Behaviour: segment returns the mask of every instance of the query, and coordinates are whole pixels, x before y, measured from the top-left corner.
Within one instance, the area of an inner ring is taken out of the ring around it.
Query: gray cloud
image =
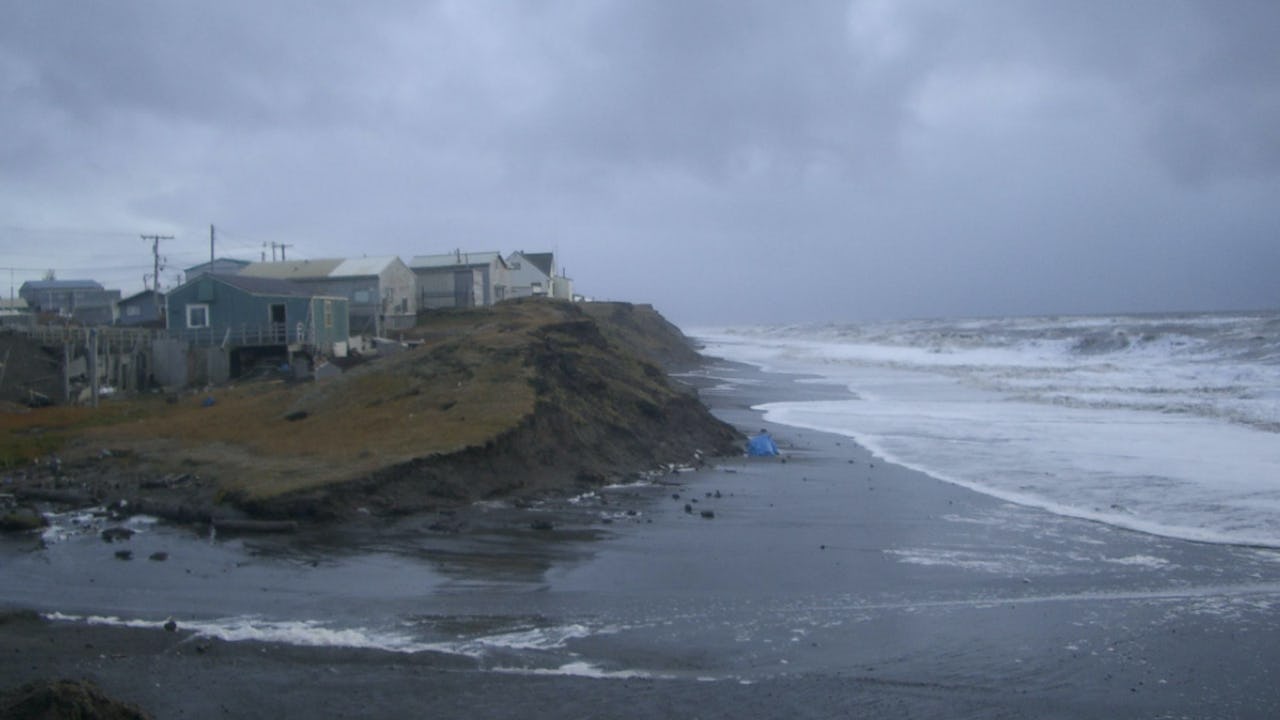
[[[124,232],[173,232],[172,262],[200,260],[210,220],[229,228],[227,249],[248,255],[268,241],[291,242],[302,256],[371,253],[419,254],[453,249],[556,249],[581,290],[598,296],[653,302],[683,322],[820,320],[880,316],[1141,310],[1274,306],[1280,125],[1280,51],[1267,33],[1280,25],[1280,6],[1267,2],[813,2],[613,2],[596,3],[403,2],[314,4],[225,2],[198,8],[175,3],[11,4],[0,32],[0,208],[12,226],[0,232],[0,244],[15,265],[80,268],[87,237],[58,229],[102,230],[91,252],[108,255]],[[117,263],[127,284],[148,260],[140,247],[125,246]]]

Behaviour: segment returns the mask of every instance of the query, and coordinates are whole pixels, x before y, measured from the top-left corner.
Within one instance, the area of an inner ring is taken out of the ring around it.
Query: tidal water
[[[1272,313],[920,320],[873,324],[736,328],[698,331],[707,353],[777,371],[806,374],[848,389],[844,397],[775,401],[759,405],[769,420],[792,426],[828,431],[852,437],[884,458],[1001,499],[1146,532],[1199,541],[1280,546],[1280,316]]]
[[[45,536],[0,538],[0,606],[34,608],[56,622],[159,628],[172,619],[189,637],[406,654],[449,671],[705,684],[708,699],[762,682],[780,691],[891,698],[918,717],[953,717],[961,704],[974,716],[1154,717],[1176,712],[1199,717],[1272,717],[1280,708],[1273,669],[1280,666],[1280,552],[1266,547],[1194,542],[1009,501],[890,462],[845,434],[774,422],[780,408],[849,401],[849,384],[759,371],[750,365],[721,361],[691,376],[718,415],[746,431],[769,426],[783,450],[783,458],[726,458],[700,470],[671,469],[630,483],[525,509],[494,502],[447,519],[457,532],[439,532],[437,516],[305,531],[296,536],[220,537],[135,517],[124,522],[137,532],[127,541],[106,543],[99,532],[118,523],[89,510],[59,515]],[[554,530],[534,530],[534,520],[551,521]]]

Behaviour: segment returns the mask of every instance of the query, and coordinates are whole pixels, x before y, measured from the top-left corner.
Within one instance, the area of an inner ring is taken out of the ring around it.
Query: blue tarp
[[[747,454],[751,456],[775,456],[779,454],[778,449],[771,436],[767,433],[762,432],[750,439],[747,445]]]

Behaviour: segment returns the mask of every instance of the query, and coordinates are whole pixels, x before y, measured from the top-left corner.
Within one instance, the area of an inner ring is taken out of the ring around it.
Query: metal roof
[[[495,251],[485,251],[483,252],[457,252],[441,254],[416,256],[410,262],[410,267],[416,269],[426,269],[456,267],[464,267],[490,264],[496,259],[502,261],[500,253]]]
[[[344,260],[330,273],[330,277],[361,277],[378,275],[390,265],[398,261],[398,256],[377,256],[373,257],[354,258]]]
[[[377,256],[346,259],[338,258],[252,263],[240,270],[239,275],[250,277],[285,279],[307,279],[365,277],[379,275],[389,265],[399,260],[397,256]]]
[[[219,257],[212,261],[208,261],[186,268],[185,272],[190,273],[208,267],[226,267],[233,266],[242,268],[251,264],[252,261],[232,258]]]
[[[316,259],[308,260],[252,263],[239,271],[239,276],[248,277],[283,279],[313,279],[329,277],[334,269],[342,263],[343,259]]]
[[[158,300],[162,300],[165,296],[164,292],[159,292],[150,289],[146,289],[134,294],[119,301],[120,304],[128,303],[148,295],[156,295]]]
[[[36,290],[60,290],[83,289],[103,290],[104,286],[94,280],[42,280],[38,281],[30,281],[24,282],[22,288]]]
[[[539,253],[529,253],[518,251],[522,256],[544,274],[551,278],[552,274],[552,269],[554,262],[554,254],[549,252]]]
[[[311,288],[292,281],[273,278],[249,277],[238,274],[210,274],[205,276],[252,294],[261,295],[299,297],[323,297],[313,292]]]

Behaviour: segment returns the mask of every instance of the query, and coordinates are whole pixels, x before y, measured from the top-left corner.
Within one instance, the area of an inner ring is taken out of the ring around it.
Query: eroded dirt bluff
[[[698,359],[685,336],[650,307],[618,303],[578,304],[528,299],[480,309],[428,313],[403,339],[422,342],[415,348],[360,365],[338,377],[316,383],[243,382],[172,402],[138,400],[138,409],[117,414],[122,420],[77,429],[66,451],[91,460],[109,448],[117,492],[141,491],[136,480],[177,473],[199,481],[185,483],[176,500],[229,503],[262,518],[341,518],[355,513],[396,514],[453,506],[491,497],[577,490],[669,464],[737,452],[742,438],[733,428],[713,417],[691,389],[671,381],[660,363],[684,368]]]

